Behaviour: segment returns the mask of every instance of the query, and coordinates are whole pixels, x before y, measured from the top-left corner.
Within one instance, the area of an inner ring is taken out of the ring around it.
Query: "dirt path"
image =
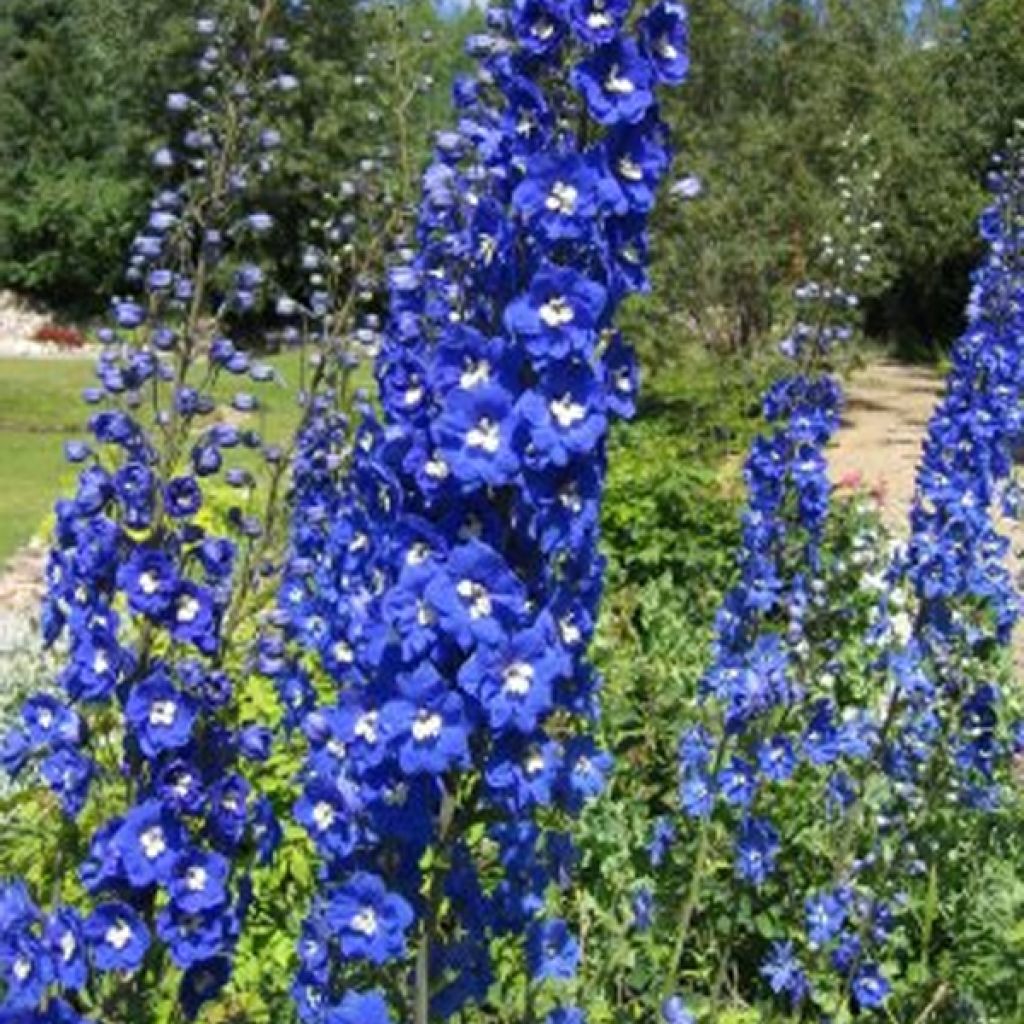
[[[942,377],[932,369],[881,360],[856,373],[848,385],[842,427],[829,456],[833,482],[858,482],[879,495],[886,523],[896,530],[905,529],[906,517],[914,492],[915,473],[927,424],[943,385]]]

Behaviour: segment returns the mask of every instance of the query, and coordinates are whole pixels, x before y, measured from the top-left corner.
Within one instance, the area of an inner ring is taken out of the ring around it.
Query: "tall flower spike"
[[[893,560],[877,630],[889,687],[886,699],[888,724],[876,755],[893,784],[889,819],[901,822],[909,874],[925,871],[920,840],[934,801],[934,778],[943,779],[942,800],[985,812],[998,808],[1015,747],[1006,722],[1003,696],[996,682],[1020,613],[1020,595],[1009,566],[1010,542],[999,519],[1018,515],[1014,461],[1024,422],[1024,128],[1020,129],[990,175],[991,203],[980,218],[979,232],[987,250],[973,277],[967,327],[954,348],[944,394],[929,423],[911,511],[909,540]]]
[[[448,1017],[488,992],[495,943],[522,948],[543,1002],[553,1000],[546,986],[573,973],[580,951],[566,923],[545,913],[545,891],[572,865],[572,848],[557,827],[600,790],[610,763],[590,736],[599,683],[586,658],[602,584],[597,535],[609,421],[632,412],[637,387],[633,354],[614,329],[614,314],[626,295],[646,288],[646,220],[653,190],[668,164],[667,134],[657,115],[653,85],[678,80],[685,68],[665,55],[686,53],[686,15],[678,5],[660,4],[638,18],[622,6],[523,1],[487,12],[491,31],[467,42],[481,69],[455,85],[458,129],[438,134],[434,159],[424,174],[415,248],[389,270],[390,302],[377,365],[382,417],[364,419],[328,542],[306,565],[304,607],[331,608],[313,629],[314,615],[296,619],[295,634],[334,684],[336,697],[304,719],[311,748],[297,812],[321,851],[324,880],[306,926],[295,993],[304,1020],[328,1020],[383,963],[393,964],[399,993],[412,965],[413,985],[394,1007],[419,1022]],[[569,66],[576,93],[562,87]]]
[[[34,762],[65,816],[58,864],[43,871],[47,905],[38,907],[19,884],[3,888],[0,954],[6,986],[0,1013],[45,1007],[46,1019],[141,1019],[138,996],[140,971],[178,988],[177,999],[189,1018],[225,984],[251,899],[250,868],[271,855],[279,832],[268,802],[257,796],[248,777],[268,752],[269,735],[260,722],[246,720],[244,696],[233,677],[252,637],[249,621],[275,574],[273,518],[266,510],[289,466],[282,438],[264,438],[248,418],[279,375],[228,339],[232,324],[258,304],[267,274],[252,256],[273,220],[252,205],[253,186],[274,168],[279,137],[273,118],[297,83],[288,69],[286,41],[274,34],[284,15],[274,0],[254,6],[229,4],[196,22],[198,58],[193,91],[171,93],[166,106],[178,125],[174,143],[157,151],[153,162],[165,180],[131,249],[127,294],[113,300],[110,326],[101,330],[96,387],[87,390],[92,441],[68,445],[68,458],[82,467],[75,497],[58,502],[42,622],[47,643],[67,642],[57,692],[33,695],[5,748],[21,751],[4,765],[18,773]],[[225,403],[214,389],[230,378],[248,382]],[[210,500],[213,487],[229,496],[224,514]],[[67,848],[86,850],[82,864],[67,863]]]
[[[757,891],[772,880],[789,838],[784,824],[768,817],[766,794],[802,770],[837,777],[840,745],[823,751],[818,731],[837,735],[837,711],[828,681],[829,641],[816,626],[818,594],[827,570],[822,553],[831,500],[825,449],[838,427],[843,393],[833,368],[859,326],[859,300],[852,290],[869,267],[876,225],[870,213],[876,178],[864,156],[868,140],[849,138],[843,142],[844,173],[836,182],[839,212],[836,231],[822,239],[816,261],[817,277],[796,288],[797,321],[780,346],[794,370],[771,386],[764,397],[763,414],[771,430],[754,439],[744,468],[748,502],[744,510],[738,581],[728,592],[717,615],[712,661],[701,682],[702,725],[686,728],[678,743],[679,798],[683,814],[694,822],[693,859],[680,874],[685,891],[672,897],[679,907],[673,950],[666,966],[664,994],[671,995],[685,958],[707,871],[713,863],[713,835],[731,835],[736,884]],[[809,991],[793,947],[777,948],[765,966],[768,987],[798,1003]]]

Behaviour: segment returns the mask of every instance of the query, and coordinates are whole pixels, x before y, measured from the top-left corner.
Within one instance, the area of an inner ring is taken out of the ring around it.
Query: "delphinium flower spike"
[[[868,140],[848,138],[843,143],[844,172],[836,184],[839,213],[835,230],[823,239],[814,261],[816,277],[795,289],[798,320],[780,346],[794,367],[764,395],[763,411],[770,430],[754,439],[744,468],[747,495],[736,584],[728,592],[717,615],[712,661],[701,682],[701,721],[686,729],[678,742],[679,799],[684,816],[694,823],[689,842],[657,843],[663,909],[675,907],[674,940],[664,968],[663,995],[672,997],[689,948],[708,875],[719,861],[723,842],[732,845],[734,885],[755,895],[773,882],[788,838],[784,822],[772,818],[768,793],[786,784],[805,765],[826,765],[813,741],[815,721],[832,723],[836,711],[827,682],[828,649],[817,644],[815,617],[826,566],[822,555],[831,497],[825,449],[839,425],[842,391],[835,371],[860,322],[859,300],[853,289],[869,270],[878,226],[871,213],[877,176],[866,156]],[[806,979],[780,947],[765,976],[772,989],[799,1001],[807,993]],[[665,899],[666,878],[683,887]]]
[[[609,764],[589,733],[597,707],[597,678],[585,659],[602,584],[597,529],[609,419],[632,413],[637,383],[632,353],[614,329],[614,313],[625,295],[646,288],[646,219],[670,157],[653,90],[683,80],[687,65],[685,11],[670,3],[637,15],[627,4],[521,3],[488,12],[490,31],[467,42],[481,69],[455,86],[458,127],[437,135],[435,157],[425,172],[415,247],[389,271],[390,302],[377,363],[381,416],[364,415],[322,559],[329,574],[310,566],[302,585],[320,588],[296,603],[292,627],[332,682],[336,694],[304,719],[311,748],[297,813],[315,840],[323,861],[322,882],[298,948],[302,964],[294,992],[304,1020],[387,1019],[388,1006],[424,1024],[484,998],[494,980],[492,953],[502,947],[521,948],[533,980],[524,996],[537,1013],[553,1002],[547,983],[572,977],[581,951],[566,921],[545,911],[547,893],[563,882],[574,858],[562,824],[600,789]]]
[[[190,1017],[226,983],[250,899],[250,868],[271,855],[278,831],[268,803],[255,793],[246,775],[266,757],[270,738],[262,722],[246,720],[235,673],[251,636],[246,623],[274,572],[264,542],[271,523],[266,507],[286,470],[281,444],[247,425],[278,373],[230,341],[231,325],[258,305],[266,273],[258,262],[259,238],[273,229],[273,219],[251,204],[255,184],[274,169],[281,137],[273,118],[298,84],[288,67],[288,39],[278,33],[296,6],[266,0],[256,5],[223,4],[195,21],[199,55],[193,88],[168,96],[168,113],[179,122],[174,143],[157,151],[153,162],[165,180],[132,247],[127,293],[113,300],[110,326],[99,331],[98,386],[87,390],[92,440],[67,444],[68,459],[81,467],[76,495],[59,503],[42,616],[46,642],[67,647],[57,689],[28,698],[18,727],[3,740],[3,765],[30,778],[34,765],[63,817],[54,864],[41,870],[43,885],[31,895],[19,881],[0,888],[0,970],[3,1011],[24,1014],[17,1020],[147,1020],[159,988]],[[250,382],[223,401],[223,381]]]
[[[875,769],[874,799],[863,800],[867,840],[849,869],[861,895],[860,921],[844,909],[834,914],[821,943],[848,979],[846,991],[855,1005],[866,1009],[881,1006],[892,987],[879,965],[912,885],[935,886],[935,877],[958,859],[954,848],[961,830],[942,827],[954,806],[960,821],[997,811],[1007,793],[1013,756],[1017,751],[998,679],[1020,611],[1020,595],[1008,562],[1010,544],[999,518],[1015,515],[1014,451],[1021,441],[1024,396],[1024,136],[1016,136],[989,176],[993,199],[979,221],[985,255],[974,274],[965,330],[954,347],[945,391],[929,423],[909,518],[909,538],[898,546],[887,570],[873,630],[882,693],[879,728],[869,747],[869,762]]]

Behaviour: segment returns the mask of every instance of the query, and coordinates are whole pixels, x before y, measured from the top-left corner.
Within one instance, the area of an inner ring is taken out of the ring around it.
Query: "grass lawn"
[[[0,359],[0,566],[37,531],[47,515],[56,497],[73,489],[75,470],[64,462],[62,442],[69,437],[82,437],[89,410],[80,400],[80,392],[94,381],[93,360],[52,360]],[[280,441],[288,439],[298,414],[295,398],[300,376],[298,354],[290,353],[266,358],[278,370],[282,384],[256,385],[250,381],[226,378],[215,388],[219,396],[228,399],[235,389],[247,390],[259,397],[262,409],[249,415],[246,420],[270,438]],[[369,375],[364,370],[359,383],[368,383]]]

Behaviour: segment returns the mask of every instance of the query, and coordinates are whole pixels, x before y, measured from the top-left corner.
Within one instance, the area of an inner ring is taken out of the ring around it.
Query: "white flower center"
[[[160,826],[152,826],[140,834],[139,840],[144,854],[148,860],[154,860],[163,854],[167,849],[166,839],[163,830]]]
[[[19,982],[23,982],[30,976],[32,969],[31,961],[24,956],[20,956],[15,959],[12,970],[15,979]]]
[[[174,723],[176,716],[177,706],[175,702],[171,700],[161,700],[153,702],[149,712],[149,724],[155,726],[169,727]]]
[[[525,696],[531,688],[535,672],[533,666],[526,662],[515,662],[504,669],[504,687],[505,691],[517,696]]]
[[[109,668],[109,660],[104,651],[99,651],[95,653],[93,660],[93,672],[98,675],[106,673]]]
[[[405,392],[404,397],[405,406],[410,407],[417,405],[421,400],[424,394],[424,390],[422,386],[419,385],[408,388]]]
[[[442,717],[435,712],[429,712],[422,710],[418,712],[417,717],[412,726],[412,736],[418,742],[423,742],[437,738],[440,734],[443,723]]]
[[[552,21],[544,17],[540,17],[534,22],[531,30],[533,35],[540,41],[546,41],[555,33],[555,27]]]
[[[628,95],[635,91],[636,86],[629,78],[620,75],[620,70],[617,65],[613,65],[604,83],[604,87],[606,92],[619,95]]]
[[[416,566],[425,562],[430,555],[431,551],[430,546],[423,542],[415,542],[407,552],[406,559],[407,564]]]
[[[206,870],[202,867],[198,865],[194,865],[187,870],[185,880],[185,887],[192,892],[201,892],[205,890],[208,878]]]
[[[365,907],[351,919],[351,929],[365,936],[370,937],[376,934],[378,927],[378,919],[375,910],[371,907]]]
[[[587,26],[595,30],[610,27],[613,23],[611,18],[602,8],[598,7],[587,16]]]
[[[539,308],[539,317],[550,327],[561,327],[573,322],[575,314],[573,307],[564,297],[559,296],[551,299]]]
[[[408,798],[408,786],[404,783],[399,783],[387,791],[385,797],[386,803],[390,806],[401,806],[405,804]]]
[[[470,616],[475,619],[488,616],[492,613],[492,602],[490,594],[483,585],[471,580],[461,580],[457,586],[457,592],[469,605]]]
[[[362,739],[368,744],[372,744],[376,743],[378,736],[377,726],[379,716],[376,711],[371,711],[362,715],[355,724],[354,731],[355,736]]]
[[[478,385],[489,381],[491,373],[491,366],[487,359],[475,360],[467,359],[466,363],[460,378],[460,386],[465,390],[472,389]]]
[[[549,411],[558,424],[563,429],[568,429],[585,418],[586,411],[584,406],[572,400],[571,395],[567,394],[560,398],[549,403]]]
[[[73,957],[77,949],[77,944],[74,935],[69,929],[63,933],[60,938],[59,943],[62,958],[66,962],[70,961]]]
[[[535,775],[542,771],[545,765],[545,761],[543,755],[539,750],[535,750],[528,755],[524,765],[524,769],[528,775]]]
[[[572,513],[576,514],[581,511],[583,503],[576,483],[573,482],[568,484],[559,491],[559,500],[563,507]]]
[[[151,571],[144,571],[139,578],[139,585],[144,594],[151,595],[155,593],[159,588],[159,581],[155,574]]]
[[[320,801],[314,808],[312,814],[313,820],[318,830],[324,831],[332,825],[335,816],[333,807],[327,801]]]
[[[333,655],[336,660],[344,664],[351,664],[353,660],[353,652],[351,646],[344,641],[337,641],[333,647]]]
[[[678,56],[678,51],[674,45],[670,42],[668,36],[661,36],[654,42],[654,48],[658,56],[664,60],[675,60]]]
[[[424,469],[428,476],[434,479],[445,479],[449,474],[449,468],[446,462],[437,455],[425,463]]]
[[[122,919],[118,919],[106,932],[104,937],[107,944],[120,951],[126,947],[131,940],[134,934],[130,924]]]
[[[418,601],[417,612],[417,622],[420,626],[424,627],[432,625],[436,620],[436,616],[433,609],[424,601]]]
[[[643,172],[641,167],[628,156],[624,156],[619,159],[618,166],[619,175],[629,181],[637,182],[643,180]]]
[[[548,210],[565,215],[570,215],[574,213],[578,196],[578,191],[573,185],[559,181],[552,186],[545,205]]]
[[[482,449],[489,454],[495,453],[500,446],[500,426],[488,417],[483,417],[476,426],[470,429],[466,436],[467,443],[470,447]]]
[[[563,643],[569,646],[573,646],[578,643],[582,638],[582,633],[578,626],[572,618],[568,616],[559,621],[559,629]]]
[[[194,597],[187,595],[180,599],[177,605],[176,616],[178,622],[187,624],[193,622],[197,617],[201,607],[199,601]]]

